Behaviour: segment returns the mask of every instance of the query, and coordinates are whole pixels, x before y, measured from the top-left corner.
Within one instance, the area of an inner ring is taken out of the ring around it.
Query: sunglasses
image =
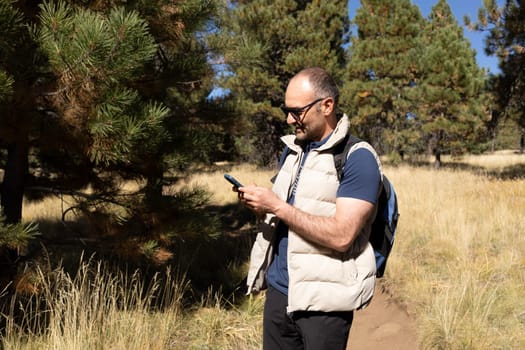
[[[308,104],[302,107],[291,107],[281,106],[281,110],[282,110],[287,118],[290,113],[294,119],[298,122],[301,122],[301,115],[305,115],[311,107],[315,105],[317,103],[325,99],[326,97],[324,98],[319,98]]]

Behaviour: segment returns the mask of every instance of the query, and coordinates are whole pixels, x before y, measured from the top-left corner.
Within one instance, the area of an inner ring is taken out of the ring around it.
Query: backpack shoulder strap
[[[344,166],[350,150],[354,145],[362,141],[362,140],[352,135],[347,134],[343,140],[335,147],[334,152],[334,162],[337,173],[338,180],[340,181],[342,177]]]

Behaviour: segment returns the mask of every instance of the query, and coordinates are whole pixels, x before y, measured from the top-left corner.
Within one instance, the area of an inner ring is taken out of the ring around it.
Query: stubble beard
[[[297,128],[295,132],[296,139],[300,141],[304,141],[307,140],[307,135],[303,128]]]

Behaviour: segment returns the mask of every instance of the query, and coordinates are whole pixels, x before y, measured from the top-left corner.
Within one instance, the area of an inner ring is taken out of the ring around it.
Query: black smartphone
[[[229,174],[224,174],[224,178],[236,187],[238,188],[244,186],[241,183],[232,176]]]

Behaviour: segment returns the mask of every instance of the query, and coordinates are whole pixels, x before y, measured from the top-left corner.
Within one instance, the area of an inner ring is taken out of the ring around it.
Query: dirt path
[[[370,304],[366,309],[355,312],[353,324],[350,333],[347,350],[417,350],[417,338],[415,328],[415,320],[409,316],[405,309],[398,304],[387,292],[383,291],[381,286],[377,284],[374,298]]]

